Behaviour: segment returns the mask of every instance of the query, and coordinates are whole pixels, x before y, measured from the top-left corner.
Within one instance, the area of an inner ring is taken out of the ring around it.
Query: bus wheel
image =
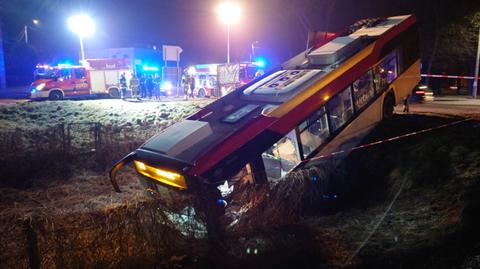
[[[392,117],[394,109],[395,103],[395,98],[393,94],[392,93],[388,93],[385,98],[383,104],[383,119],[387,119]]]
[[[63,93],[60,91],[56,90],[49,93],[49,100],[62,100],[63,98]]]
[[[202,89],[204,88],[200,89],[199,88],[198,97],[202,98],[206,96],[206,93],[204,89]]]
[[[109,95],[113,98],[120,98],[120,93],[118,89],[116,88],[113,88],[109,89]]]

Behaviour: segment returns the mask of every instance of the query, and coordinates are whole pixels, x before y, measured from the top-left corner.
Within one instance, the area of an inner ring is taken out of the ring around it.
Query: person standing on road
[[[182,76],[182,85],[184,93],[184,99],[187,100],[188,100],[190,85],[190,79],[187,71],[185,68],[184,73]]]
[[[154,89],[154,83],[153,79],[151,75],[149,75],[146,80],[146,86],[147,92],[147,96],[150,100],[152,97],[152,93]]]
[[[145,81],[146,83],[145,74],[141,74],[140,77],[139,81],[140,83],[140,96],[141,98],[145,98],[146,96],[146,88]]]
[[[130,88],[132,92],[132,98],[135,98],[140,99],[139,94],[140,82],[134,73],[132,73],[132,76],[129,83],[130,84]]]
[[[125,75],[125,73],[122,73],[119,80],[121,96],[122,99],[125,99],[126,97],[127,85],[127,81]]]
[[[409,113],[409,101],[410,95],[408,95],[404,98],[403,103],[403,112],[408,113]]]
[[[160,100],[161,95],[161,91],[160,86],[161,88],[161,78],[157,75],[156,74],[154,81],[155,88],[154,91],[154,95],[155,99]]]
[[[195,82],[195,78],[192,74],[190,77],[190,96],[193,100],[194,96]]]

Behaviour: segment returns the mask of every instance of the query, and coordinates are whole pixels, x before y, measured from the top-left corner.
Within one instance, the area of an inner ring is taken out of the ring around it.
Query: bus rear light
[[[187,188],[184,176],[175,172],[153,167],[146,164],[142,162],[134,160],[134,164],[137,172],[147,177],[164,184],[175,187],[179,189],[183,190]]]

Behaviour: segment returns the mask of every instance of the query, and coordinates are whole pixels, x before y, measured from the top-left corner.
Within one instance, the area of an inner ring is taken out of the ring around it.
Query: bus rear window
[[[240,120],[247,115],[259,107],[259,105],[251,104],[247,104],[249,105],[244,106],[222,119],[223,122],[230,123],[235,123]]]

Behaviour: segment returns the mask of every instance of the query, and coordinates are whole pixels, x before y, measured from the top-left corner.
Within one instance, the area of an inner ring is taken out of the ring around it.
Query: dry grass
[[[63,137],[60,129],[50,128],[58,124],[46,124],[49,128],[30,128],[36,124],[29,116],[18,121],[18,126],[24,123],[33,125],[16,129],[11,126],[16,119],[30,113],[52,113],[51,102],[33,104],[22,105],[3,114],[0,123],[8,122],[0,133],[0,144],[10,157],[0,160],[2,175],[11,170],[11,178],[2,177],[2,183],[21,180],[28,183],[16,188],[0,188],[0,229],[2,233],[0,244],[0,268],[27,268],[32,265],[50,268],[123,268],[141,267],[184,268],[210,267],[200,262],[211,254],[203,237],[202,219],[190,208],[192,197],[183,197],[164,189],[157,200],[152,200],[143,193],[133,170],[128,168],[118,175],[123,193],[119,194],[113,192],[105,172],[111,163],[138,146],[144,139],[167,125],[161,118],[171,118],[166,110],[173,109],[172,113],[184,116],[188,110],[167,105],[154,113],[154,119],[146,109],[130,116],[119,107],[107,112],[103,106],[78,113],[92,113],[92,119],[98,113],[102,125],[95,144],[95,130],[85,126],[76,133],[68,147],[44,138]],[[409,148],[409,144],[393,145],[395,154],[387,154],[392,148],[377,148],[358,157],[356,161],[343,163],[334,162],[294,173],[278,183],[265,186],[242,185],[232,197],[229,220],[238,219],[238,223],[229,229],[224,245],[226,253],[216,258],[221,267],[230,267],[237,262],[245,262],[242,267],[262,266],[265,262],[286,259],[313,260],[305,268],[320,264],[340,268],[378,223],[405,176],[409,179],[398,199],[377,230],[349,266],[353,267],[380,260],[377,264],[386,265],[382,259],[386,254],[401,260],[402,251],[422,252],[425,248],[443,246],[446,237],[478,223],[475,217],[466,218],[466,211],[477,212],[471,205],[479,195],[465,194],[479,184],[479,152],[470,149],[478,147],[476,129],[462,129],[443,134],[430,145],[431,139],[417,141]],[[345,202],[341,211],[323,213],[332,203],[324,197],[332,194],[332,181],[343,186],[355,181],[360,182],[352,192],[358,194],[353,203]],[[437,177],[439,171],[428,172],[431,166],[418,164],[425,158],[442,163],[449,176]],[[82,109],[90,105],[72,102],[72,107]],[[60,103],[60,111],[68,108],[68,103]],[[373,135],[384,135],[389,133],[383,129]],[[379,176],[370,181],[362,175]],[[252,258],[254,249],[259,251],[258,258]],[[350,167],[351,163],[362,163],[361,167]],[[434,155],[449,159],[445,163]],[[423,118],[414,123],[420,125],[424,124]],[[39,108],[40,104],[47,104],[47,108]],[[136,121],[142,112],[144,118]],[[9,115],[17,115],[9,119],[4,119]],[[24,164],[19,170],[18,163]]]

